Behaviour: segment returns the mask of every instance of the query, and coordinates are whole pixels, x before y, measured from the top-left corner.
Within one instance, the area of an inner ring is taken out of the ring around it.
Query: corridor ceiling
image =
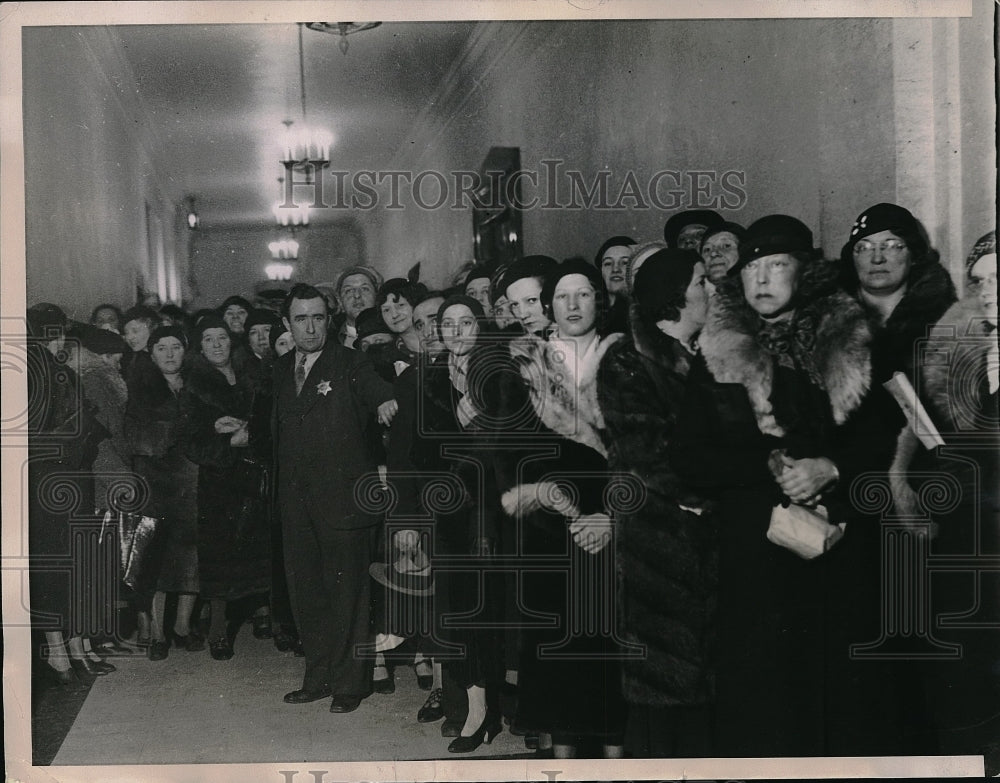
[[[116,26],[110,29],[136,79],[138,96],[153,134],[152,142],[176,192],[194,195],[203,226],[272,223],[271,205],[282,195],[279,140],[285,118],[301,123],[298,35],[297,24]],[[434,96],[453,63],[462,54],[477,22],[389,23],[350,36],[346,55],[337,46],[340,37],[303,28],[304,63],[307,121],[333,132],[335,139],[331,152],[331,170],[379,170],[388,166],[399,149],[409,142],[414,120]],[[321,223],[326,215],[314,214],[313,220]]]

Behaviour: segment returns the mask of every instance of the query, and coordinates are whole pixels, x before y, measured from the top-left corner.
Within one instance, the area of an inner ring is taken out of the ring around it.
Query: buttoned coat
[[[293,350],[276,360],[274,380],[275,404],[271,417],[277,464],[279,503],[306,503],[312,516],[337,529],[356,529],[373,526],[380,521],[379,515],[356,493],[364,490],[358,479],[376,473],[377,467],[364,445],[364,429],[368,416],[375,414],[379,405],[393,398],[393,388],[380,378],[365,355],[329,340],[307,375],[301,394],[295,395],[294,364],[299,354]]]

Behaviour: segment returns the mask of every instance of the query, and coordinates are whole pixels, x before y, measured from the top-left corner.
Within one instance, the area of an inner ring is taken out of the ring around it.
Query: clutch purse
[[[786,506],[778,504],[773,509],[766,538],[773,543],[788,549],[804,559],[812,559],[826,552],[838,542],[843,535],[846,523],[830,524],[827,509],[821,505],[811,508],[792,503]]]

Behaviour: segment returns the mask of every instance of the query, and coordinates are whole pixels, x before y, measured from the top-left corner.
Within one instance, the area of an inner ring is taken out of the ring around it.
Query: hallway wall
[[[70,318],[86,319],[94,305],[106,301],[129,307],[135,301],[137,285],[160,294],[164,299],[184,296],[187,276],[185,238],[161,165],[156,159],[156,146],[135,95],[134,77],[114,46],[109,45],[105,28],[76,28],[69,37],[63,28],[26,29],[23,42],[27,287],[27,304],[50,300],[65,307]]]
[[[697,201],[744,225],[769,212],[787,212],[805,220],[828,255],[838,254],[857,213],[883,199],[911,205],[943,250],[969,246],[990,225],[995,193],[992,102],[984,99],[994,80],[982,63],[992,62],[992,18],[988,4],[977,4],[978,18],[958,20],[833,20],[495,24],[479,32],[455,77],[443,90],[434,112],[423,117],[393,168],[410,171],[478,169],[490,146],[520,146],[523,169],[539,173],[541,196],[547,183],[545,160],[559,159],[564,171],[577,170],[589,184],[600,171],[608,172],[612,203],[632,172],[642,189],[659,170],[682,172],[678,209]],[[381,215],[379,247],[383,263],[397,272],[421,260],[424,279],[440,283],[472,253],[471,210],[422,209],[411,206]],[[605,236],[624,232],[640,240],[661,239],[663,222],[674,210],[642,208],[625,199],[626,209],[528,209],[524,215],[525,252],[590,258]],[[920,80],[913,79],[913,61],[920,63]],[[706,190],[691,188],[699,173]],[[900,45],[907,47],[906,59],[893,52]],[[669,178],[660,194],[668,202]],[[558,201],[571,201],[567,187]],[[953,37],[953,50],[942,44]]]

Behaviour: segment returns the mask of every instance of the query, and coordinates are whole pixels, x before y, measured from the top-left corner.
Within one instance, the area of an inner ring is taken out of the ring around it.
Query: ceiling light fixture
[[[345,56],[348,50],[349,44],[347,36],[360,32],[372,29],[381,25],[381,22],[313,22],[306,25],[312,30],[337,35],[339,36],[338,47]]]
[[[330,162],[330,148],[333,142],[333,134],[325,129],[312,126],[308,124],[302,24],[298,24],[298,62],[301,120],[297,127],[292,119],[283,120],[284,130],[281,140],[281,161],[286,169],[310,169],[314,166],[321,168]]]

